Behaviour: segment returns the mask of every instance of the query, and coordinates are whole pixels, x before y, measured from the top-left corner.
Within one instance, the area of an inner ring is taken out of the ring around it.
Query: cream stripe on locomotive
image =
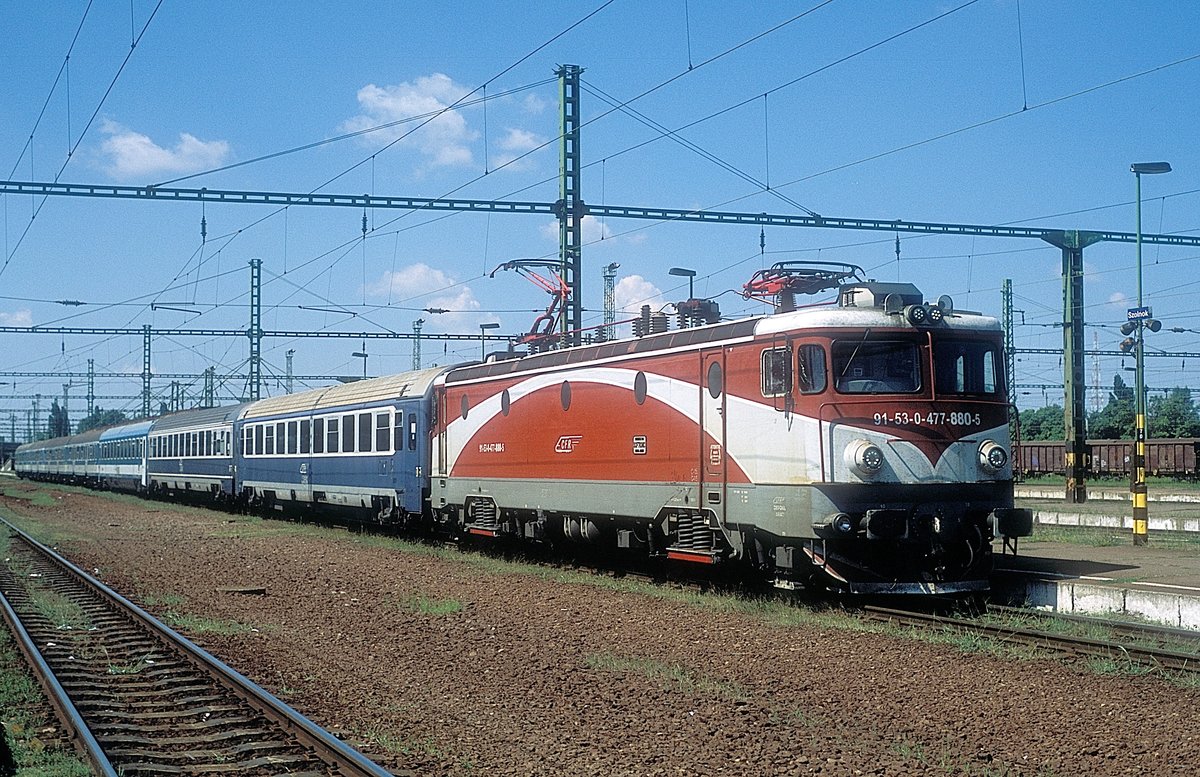
[[[891,482],[910,483],[984,480],[1003,478],[1005,473],[981,474],[976,461],[978,444],[984,439],[1007,440],[1007,427],[983,430],[947,443],[945,451],[933,461],[911,443],[886,432],[818,420],[795,413],[784,414],[769,405],[726,394],[726,455],[757,484],[800,484],[812,482]],[[510,401],[514,406],[523,398],[541,390],[553,389],[565,381],[613,386],[632,393],[637,370],[599,367],[534,375],[508,388]],[[502,412],[500,394],[494,394],[469,410],[467,420],[456,414],[448,425],[447,466],[452,474],[460,452],[471,438]],[[689,419],[699,417],[699,391],[697,384],[646,372],[647,395]],[[884,469],[869,477],[862,476],[846,463],[845,449],[860,439],[876,445],[884,452]],[[704,430],[713,435],[718,418],[708,418]]]

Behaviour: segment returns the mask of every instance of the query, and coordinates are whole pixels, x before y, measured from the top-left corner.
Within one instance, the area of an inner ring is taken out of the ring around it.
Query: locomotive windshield
[[[999,368],[999,347],[997,343],[981,340],[955,339],[939,339],[934,342],[935,386],[938,394],[974,394],[995,395],[1003,392],[1002,372]]]
[[[837,392],[845,393],[911,393],[920,390],[920,369],[917,343],[910,341],[837,341],[833,343],[831,352]]]

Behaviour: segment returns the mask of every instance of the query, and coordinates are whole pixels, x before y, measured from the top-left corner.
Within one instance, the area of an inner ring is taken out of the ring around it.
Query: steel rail
[[[118,777],[118,773],[86,724],[83,718],[37,647],[4,594],[0,590],[0,605],[5,619],[22,653],[33,670],[36,679],[43,689],[51,705],[70,736],[83,751],[94,772],[102,777]]]
[[[999,605],[989,604],[987,608],[989,613],[1016,618],[1026,618],[1045,621],[1057,621],[1104,629],[1120,635],[1134,639],[1152,639],[1164,642],[1171,641],[1196,644],[1200,649],[1200,631],[1176,628],[1163,625],[1144,624],[1109,620],[1099,617]]]
[[[1193,673],[1200,672],[1200,655],[1157,648],[1115,643],[1102,640],[1058,634],[1008,625],[988,624],[973,620],[905,610],[869,606],[862,609],[869,618],[918,626],[935,625],[985,635],[1000,641],[1051,649],[1066,653],[1109,658],[1124,658],[1141,663],[1154,665],[1161,669]]]
[[[229,666],[157,620],[140,607],[105,585],[56,552],[39,542],[1,517],[2,522],[23,541],[64,570],[103,600],[132,616],[135,621],[182,654],[185,659],[211,676],[265,717],[296,738],[297,742],[311,750],[339,774],[348,777],[391,777],[391,773],[371,761]]]

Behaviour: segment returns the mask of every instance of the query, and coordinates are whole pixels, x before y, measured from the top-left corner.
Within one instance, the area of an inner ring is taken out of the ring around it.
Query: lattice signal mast
[[[616,271],[620,265],[614,262],[606,266],[603,270],[603,330],[605,340],[615,339],[615,281]]]

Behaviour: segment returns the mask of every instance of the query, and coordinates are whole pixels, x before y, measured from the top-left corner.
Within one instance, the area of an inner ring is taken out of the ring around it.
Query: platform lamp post
[[[688,299],[694,299],[694,279],[697,273],[694,269],[678,267],[673,267],[668,270],[668,275],[683,277],[687,277],[689,281],[689,292]]]
[[[352,357],[363,359],[363,379],[365,380],[368,375],[368,358],[369,354],[366,352],[365,341],[362,344],[362,350],[357,352],[352,352]]]
[[[1146,405],[1144,378],[1144,331],[1147,327],[1156,332],[1161,327],[1161,323],[1150,318],[1149,311],[1143,308],[1141,185],[1141,175],[1146,174],[1162,174],[1171,172],[1171,165],[1166,162],[1133,163],[1130,169],[1136,179],[1136,252],[1137,274],[1137,318],[1130,314],[1131,319],[1125,326],[1133,323],[1136,331],[1135,388],[1135,434],[1131,478],[1131,495],[1133,519],[1133,544],[1138,547],[1148,543],[1148,503],[1145,476]]]
[[[486,331],[499,328],[500,324],[497,322],[487,322],[479,324],[481,336],[481,362],[486,361]]]

